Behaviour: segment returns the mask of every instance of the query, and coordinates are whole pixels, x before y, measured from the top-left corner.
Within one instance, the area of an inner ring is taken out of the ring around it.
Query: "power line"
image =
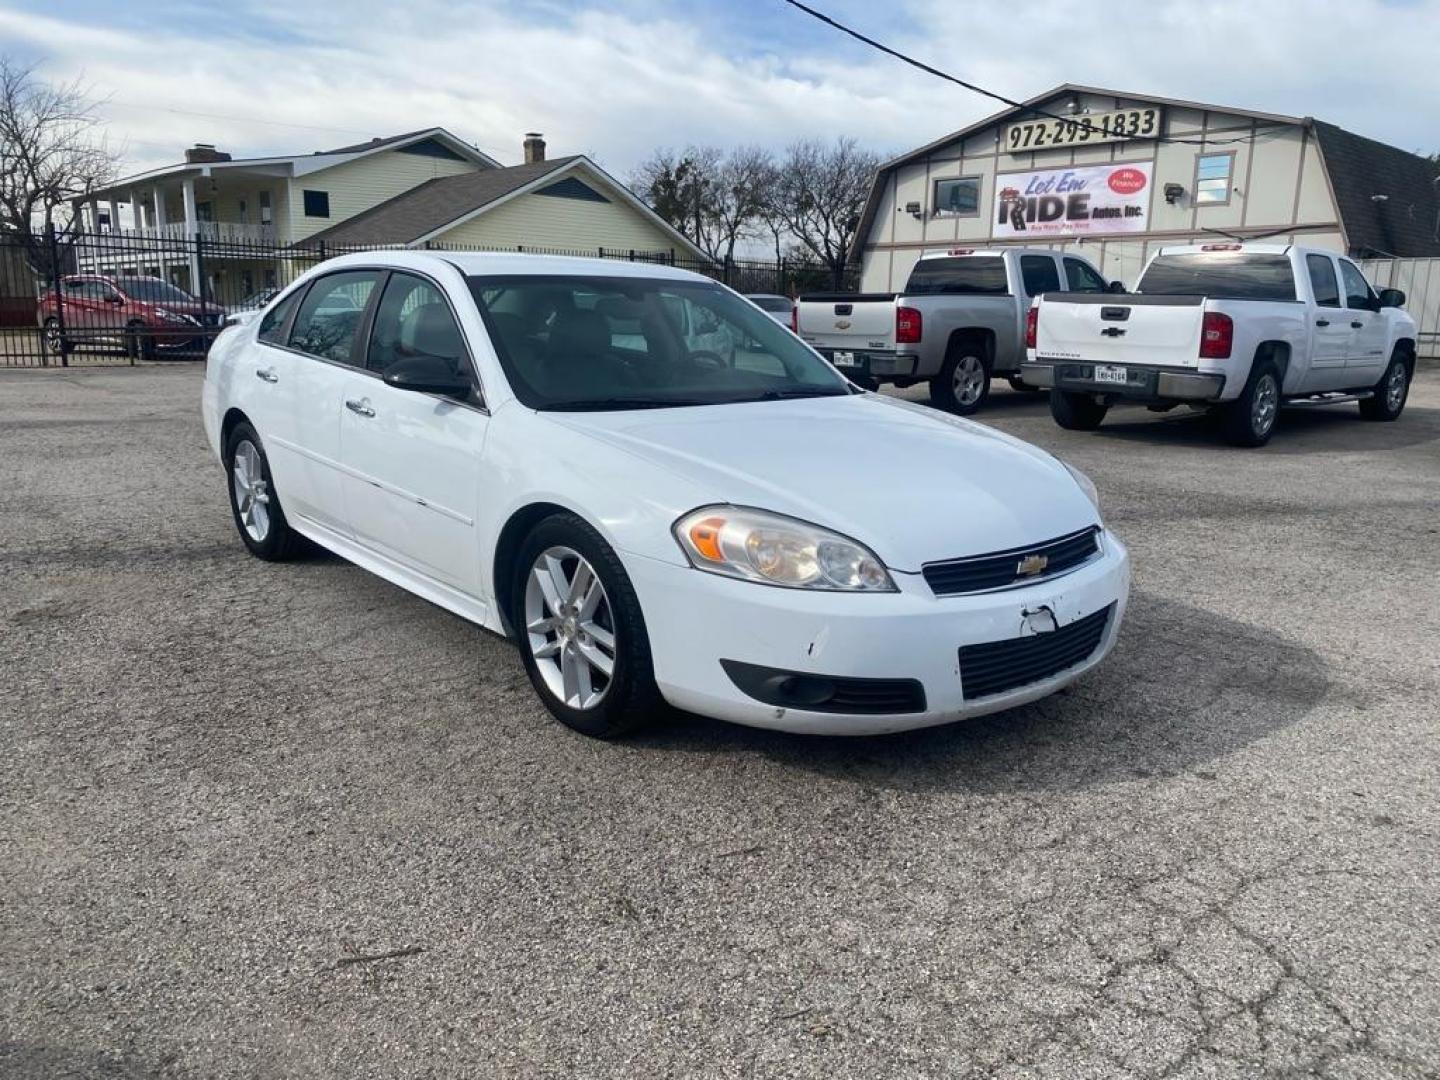
[[[1079,125],[1085,123],[1074,116],[1065,116],[1019,102],[950,74],[894,49],[847,26],[798,0],[782,0],[787,4],[861,42],[918,69],[978,94],[1037,116],[1058,121],[1068,125]],[[1195,139],[1171,136],[1151,136],[1148,141],[1204,146],[1228,145],[1234,143],[1252,142],[1254,134],[1227,139]]]

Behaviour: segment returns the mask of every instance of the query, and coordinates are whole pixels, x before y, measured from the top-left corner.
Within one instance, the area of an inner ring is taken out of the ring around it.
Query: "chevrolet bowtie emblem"
[[[835,326],[837,329],[844,330],[850,328],[852,324],[850,320],[846,320],[842,319],[835,322]]]
[[[1032,554],[1024,557],[1017,563],[1016,572],[1017,576],[1026,577],[1036,576],[1044,571],[1048,564],[1048,559],[1045,555],[1037,554]]]

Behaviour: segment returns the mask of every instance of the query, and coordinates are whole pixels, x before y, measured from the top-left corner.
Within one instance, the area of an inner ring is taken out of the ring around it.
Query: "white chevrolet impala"
[[[855,388],[798,339],[738,295],[697,275],[652,265],[518,255],[385,252],[329,260],[216,341],[208,361],[202,408],[209,441],[223,463],[239,537],[260,559],[284,560],[308,538],[403,588],[516,641],[536,691],[556,718],[587,735],[615,737],[671,706],[740,723],[805,732],[866,734],[932,725],[1015,706],[1055,692],[1101,661],[1116,640],[1129,590],[1128,553],[1101,521],[1092,484],[1044,451],[974,423]]]

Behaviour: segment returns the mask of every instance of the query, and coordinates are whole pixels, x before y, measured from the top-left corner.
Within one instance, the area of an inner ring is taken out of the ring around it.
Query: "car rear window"
[[[1288,256],[1277,254],[1212,253],[1186,253],[1158,256],[1147,268],[1136,288],[1137,293],[1156,295],[1199,295],[1218,298],[1293,301],[1297,299],[1293,272]]]
[[[775,296],[750,296],[750,300],[763,310],[772,313],[783,313],[788,314],[792,309],[792,302],[785,297]]]
[[[957,257],[948,258],[924,259],[918,262],[911,274],[905,290],[909,294],[933,294],[1004,295],[1009,292],[1003,259],[999,257]]]

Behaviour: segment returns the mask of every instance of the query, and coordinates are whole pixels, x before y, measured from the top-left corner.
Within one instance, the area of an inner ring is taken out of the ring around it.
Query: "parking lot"
[[[1424,367],[1398,424],[1363,424],[1352,406],[1287,414],[1268,449],[1234,451],[1200,418],[1118,410],[1097,434],[1059,431],[1041,399],[998,388],[982,420],[1057,452],[1096,480],[1107,521],[1131,546],[1136,575],[1129,618],[1113,658],[1067,693],[1005,715],[906,736],[861,740],[791,737],[689,718],[617,745],[585,740],[548,719],[510,645],[333,557],[269,566],[244,553],[199,424],[200,367],[186,363],[126,369],[0,372],[0,761],[0,1075],[20,1077],[705,1077],[1230,1076],[1425,1077],[1440,1073],[1440,366]]]

